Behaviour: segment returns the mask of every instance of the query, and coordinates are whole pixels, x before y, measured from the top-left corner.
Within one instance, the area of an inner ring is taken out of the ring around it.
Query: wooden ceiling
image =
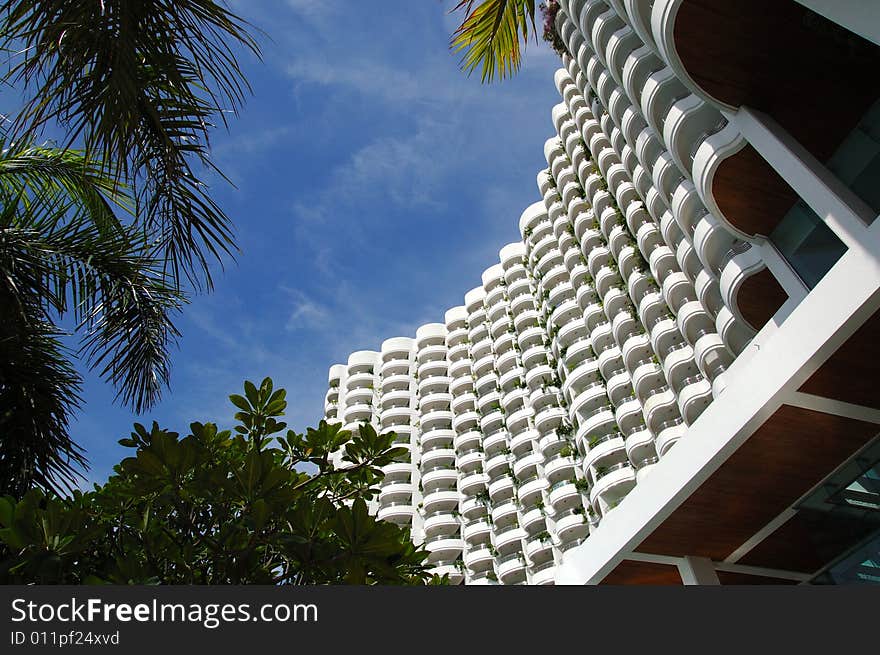
[[[723,103],[736,107],[746,105],[770,114],[820,161],[825,162],[880,94],[880,85],[876,84],[880,61],[880,47],[816,14],[794,0],[684,0],[677,14],[674,30],[675,46],[682,63],[694,81],[711,96]]]
[[[878,432],[878,425],[792,406],[783,405],[706,481],[653,532],[635,550],[639,552],[675,556],[702,556],[721,562],[852,455]]]

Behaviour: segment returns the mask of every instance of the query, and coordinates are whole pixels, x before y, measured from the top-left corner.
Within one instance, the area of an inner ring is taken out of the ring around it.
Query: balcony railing
[[[598,468],[595,474],[595,478],[597,481],[615,471],[620,470],[626,468],[632,468],[631,462],[626,461],[607,467]]]
[[[634,464],[637,471],[638,470],[651,465],[655,464],[659,462],[659,457],[649,457],[640,460]]]
[[[549,487],[548,492],[552,492],[557,489],[565,485],[574,485],[576,481],[569,479],[565,479],[558,481]]]

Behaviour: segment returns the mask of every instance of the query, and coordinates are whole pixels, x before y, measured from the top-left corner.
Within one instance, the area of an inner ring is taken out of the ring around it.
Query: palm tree
[[[196,286],[213,287],[209,264],[235,251],[231,221],[209,195],[207,186],[198,176],[203,171],[219,173],[209,156],[209,129],[216,124],[226,124],[226,114],[236,114],[250,89],[235,56],[241,51],[260,56],[260,49],[246,22],[213,0],[14,0],[5,4],[0,46],[16,54],[5,81],[22,86],[27,98],[10,131],[18,142],[35,142],[34,135],[47,125],[59,124],[67,130],[67,147],[82,139],[86,157],[93,162],[111,163],[116,179],[126,180],[133,192],[135,220],[149,237],[157,257],[165,261],[168,275],[177,285],[184,278]]]
[[[0,457],[0,490],[17,493],[34,484],[56,489],[73,483],[86,458],[67,433],[69,419],[80,403],[80,382],[70,358],[77,355],[116,388],[118,400],[138,413],[153,406],[169,380],[169,349],[178,335],[171,318],[186,300],[183,288],[212,289],[211,266],[236,252],[231,222],[210,195],[203,174],[221,174],[209,157],[209,130],[239,110],[250,89],[236,58],[240,53],[261,54],[248,24],[216,1],[197,0],[11,0],[0,11],[0,47],[10,55],[10,67],[3,80],[23,94],[23,106],[0,137]],[[61,146],[37,146],[46,127],[60,127],[67,133]],[[81,343],[71,351],[62,340],[64,321],[72,321]]]
[[[79,152],[48,147],[17,147],[0,140],[0,368],[0,490],[18,495],[34,484],[54,489],[71,486],[86,458],[67,433],[70,415],[79,405],[81,380],[74,368],[58,322],[69,318],[80,336],[79,356],[115,386],[122,402],[138,411],[156,401],[169,376],[169,347],[178,335],[171,318],[185,300],[179,291],[169,285],[141,232],[121,224],[113,210],[126,207],[129,200],[112,179]]]
[[[451,11],[464,11],[465,18],[452,36],[451,49],[456,52],[464,51],[461,65],[469,74],[480,67],[482,82],[491,82],[496,75],[502,79],[510,76],[520,69],[522,58],[520,38],[527,43],[531,31],[537,34],[535,22],[535,0],[484,0],[475,8],[476,0],[461,0]]]

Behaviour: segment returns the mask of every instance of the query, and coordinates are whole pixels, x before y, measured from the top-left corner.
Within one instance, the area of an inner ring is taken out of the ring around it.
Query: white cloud
[[[285,286],[280,286],[281,290],[290,296],[292,305],[284,328],[288,331],[304,329],[319,329],[327,325],[331,315],[327,307],[306,295],[302,291]]]

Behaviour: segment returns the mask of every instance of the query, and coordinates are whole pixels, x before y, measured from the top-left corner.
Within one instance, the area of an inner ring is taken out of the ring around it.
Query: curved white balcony
[[[392,463],[381,468],[385,476],[383,482],[389,482],[393,480],[397,481],[408,482],[414,469],[412,463],[407,461],[407,462]]]
[[[511,497],[499,501],[493,508],[491,513],[493,522],[496,528],[508,526],[516,522],[517,514],[517,506],[515,500]]]
[[[481,471],[485,460],[485,456],[483,450],[478,446],[474,446],[467,450],[456,450],[457,454],[455,462],[457,468],[463,472],[472,472],[478,467]]]
[[[713,331],[698,334],[694,346],[694,357],[702,374],[710,380],[713,380],[727,369],[733,363],[733,356],[718,334]]]
[[[554,379],[554,371],[547,365],[539,365],[525,372],[525,380],[530,389],[534,389],[538,388],[543,384],[548,384]]]
[[[423,506],[426,514],[443,509],[453,509],[457,507],[460,497],[459,492],[454,489],[441,489],[425,494],[423,500]]]
[[[633,462],[637,461],[656,454],[654,437],[649,430],[644,428],[632,432],[626,436],[625,445],[627,457]]]
[[[443,374],[433,374],[426,377],[419,376],[418,389],[419,395],[425,395],[433,391],[446,391],[450,387],[451,378]]]
[[[540,507],[535,507],[523,513],[521,517],[520,524],[526,531],[532,534],[538,532],[546,527],[546,515],[544,509]]]
[[[452,430],[447,428],[436,428],[422,432],[420,439],[420,443],[423,450],[430,449],[442,445],[453,444],[456,433]]]
[[[524,388],[515,388],[505,392],[502,398],[502,405],[507,413],[511,414],[520,410],[518,409],[523,407],[529,395],[527,390]]]
[[[682,419],[679,417],[665,422],[659,425],[655,445],[657,454],[661,457],[687,432],[687,426]]]
[[[534,423],[536,430],[543,434],[556,428],[567,415],[567,411],[560,407],[551,406],[542,410],[535,416]]]
[[[673,344],[667,350],[663,362],[663,366],[666,378],[673,389],[678,392],[681,388],[684,380],[698,374],[698,368],[694,359],[693,349],[688,345],[681,346]]]
[[[529,477],[537,472],[537,467],[543,463],[543,456],[539,453],[531,453],[514,461],[513,466],[514,475],[521,480]]]
[[[455,486],[458,481],[458,473],[453,465],[428,468],[422,467],[422,483],[425,493],[429,493],[436,489],[449,489]]]
[[[552,562],[553,556],[553,545],[549,534],[545,532],[544,534],[540,534],[527,538],[525,546],[525,551],[531,563],[537,565],[547,562]]]
[[[666,387],[662,387],[655,390],[653,394],[644,402],[644,410],[646,425],[656,434],[658,434],[657,426],[666,421],[673,419],[679,415],[679,410],[676,396],[671,390]]]
[[[550,484],[554,484],[561,479],[571,479],[574,477],[575,463],[574,459],[569,455],[564,455],[559,454],[550,457],[544,465],[544,476]]]
[[[504,425],[504,413],[499,409],[492,411],[486,415],[481,417],[480,422],[481,427],[484,432],[491,432],[498,429]]]
[[[655,279],[661,284],[669,274],[678,271],[678,263],[674,253],[668,246],[660,245],[650,252],[646,259],[648,259],[650,268]]]
[[[526,567],[524,559],[521,553],[500,558],[497,567],[499,580],[504,584],[517,584],[525,581],[526,577]]]
[[[615,414],[615,419],[621,431],[625,434],[636,428],[643,423],[643,417],[641,405],[638,399],[633,396],[629,399],[624,401],[618,405]]]
[[[599,509],[604,513],[614,508],[635,485],[635,471],[628,461],[619,463],[604,470],[596,471],[596,480],[590,494],[590,504]]]
[[[433,446],[429,448],[422,447],[422,464],[421,462],[422,471],[426,471],[436,466],[451,466],[455,461],[455,451],[452,447],[452,444],[445,444],[437,446]]]
[[[723,307],[719,312],[715,322],[717,331],[724,343],[731,352],[738,355],[743,352],[748,344],[755,335],[755,331],[743,321],[737,319],[731,311],[727,307]]]
[[[512,546],[519,546],[526,535],[525,531],[520,527],[515,524],[494,530],[494,542],[496,550],[503,551],[501,550],[508,549]]]
[[[342,415],[344,423],[356,423],[364,421],[370,421],[373,415],[373,409],[372,405],[364,404],[356,404],[345,408]]]
[[[379,505],[387,505],[391,503],[405,501],[410,499],[414,490],[414,486],[409,482],[390,482],[381,484],[378,499]]]
[[[412,522],[412,518],[415,513],[415,509],[409,501],[396,503],[390,502],[380,507],[377,512],[377,519],[387,521],[400,525],[407,525]]]
[[[470,376],[472,369],[472,360],[466,357],[450,362],[448,368],[448,373],[450,377],[457,378],[465,375]]]
[[[543,562],[538,566],[531,569],[529,579],[531,585],[542,586],[555,585],[555,566],[552,560],[547,562]]]
[[[609,404],[595,409],[589,414],[584,416],[578,429],[576,439],[579,444],[586,444],[593,433],[600,434],[605,430],[616,428],[615,419],[613,409]],[[582,450],[586,450],[585,446]]]
[[[622,433],[616,432],[612,432],[607,434],[591,437],[586,442],[587,448],[587,452],[583,460],[583,464],[584,470],[593,469],[602,465],[607,465],[609,461],[616,462],[626,458],[625,445]]]
[[[506,423],[507,428],[510,433],[516,435],[514,439],[511,443],[512,450],[515,450],[514,441],[523,434],[528,434],[529,421],[533,414],[532,407],[524,406],[513,412],[507,416]]]
[[[488,544],[478,546],[472,550],[465,552],[464,557],[464,562],[468,568],[476,572],[486,571],[492,569],[494,565],[494,558]]]
[[[512,457],[509,452],[503,451],[487,457],[485,466],[485,470],[489,477],[493,478],[509,468]]]
[[[384,392],[382,396],[379,404],[382,410],[384,411],[392,407],[402,407],[409,408],[411,403],[414,399],[416,395],[408,390],[396,390]]]
[[[428,571],[429,575],[436,575],[441,578],[448,575],[449,585],[457,585],[461,584],[465,577],[461,568],[462,564],[460,560],[452,561],[441,561],[433,562],[433,566]]]
[[[695,344],[697,340],[701,336],[710,332],[714,332],[714,321],[700,302],[696,300],[692,300],[682,305],[678,312],[676,321],[680,332],[690,344]]]
[[[350,391],[357,388],[373,387],[375,382],[376,376],[371,372],[363,372],[361,373],[356,373],[350,374],[346,380],[346,389]]]
[[[483,376],[478,378],[474,386],[476,393],[480,396],[486,395],[499,387],[499,379],[493,371]]]
[[[480,417],[479,413],[472,410],[468,410],[454,416],[452,420],[452,427],[457,433],[462,434],[473,431],[478,425]]]
[[[456,414],[460,414],[469,411],[475,411],[477,398],[473,393],[466,391],[462,393],[454,395],[450,404],[452,411]]]
[[[475,472],[464,475],[459,479],[458,487],[461,493],[467,496],[471,496],[486,490],[490,478],[484,472]]]
[[[438,410],[448,410],[452,401],[452,394],[448,392],[434,391],[421,397],[419,401],[419,408],[423,415]],[[386,396],[383,396],[383,403],[386,399]]]
[[[499,451],[506,450],[509,436],[505,430],[499,430],[491,434],[487,434],[483,439],[483,449],[486,454],[487,464],[489,458],[497,455]]]
[[[490,483],[488,490],[491,498],[493,502],[499,502],[502,500],[512,497],[514,490],[514,483],[512,477],[508,475],[505,475]]]
[[[448,536],[458,531],[460,527],[460,519],[450,510],[441,510],[425,516],[423,526],[427,537],[433,537],[441,534]]]
[[[573,480],[562,480],[555,483],[548,488],[548,500],[556,512],[560,512],[581,502],[580,498],[580,494]]]
[[[462,551],[464,546],[464,542],[459,536],[445,535],[439,535],[427,539],[424,543],[424,547],[430,554],[428,562],[443,560],[452,560],[458,557]]]
[[[486,517],[480,517],[465,522],[462,531],[462,535],[465,541],[476,544],[481,543],[487,543],[491,537],[492,531],[491,525]]]
[[[558,540],[562,542],[586,537],[589,531],[587,522],[583,507],[581,505],[577,505],[559,516],[554,518],[554,532]]]
[[[538,438],[538,433],[533,430],[523,430],[517,433],[513,433],[509,439],[509,447],[514,456],[518,457],[522,455],[524,451],[532,451],[532,442]]]
[[[465,373],[461,376],[452,378],[448,387],[449,391],[455,396],[461,395],[461,394],[473,392],[474,388],[474,382],[470,373]]]
[[[573,420],[576,416],[579,421],[592,414],[594,410],[607,403],[605,386],[603,380],[592,378],[590,382],[586,382],[578,387],[580,391],[570,403],[570,414]]]
[[[683,417],[688,424],[692,424],[713,400],[711,383],[700,375],[685,379],[678,397],[679,408]]]

